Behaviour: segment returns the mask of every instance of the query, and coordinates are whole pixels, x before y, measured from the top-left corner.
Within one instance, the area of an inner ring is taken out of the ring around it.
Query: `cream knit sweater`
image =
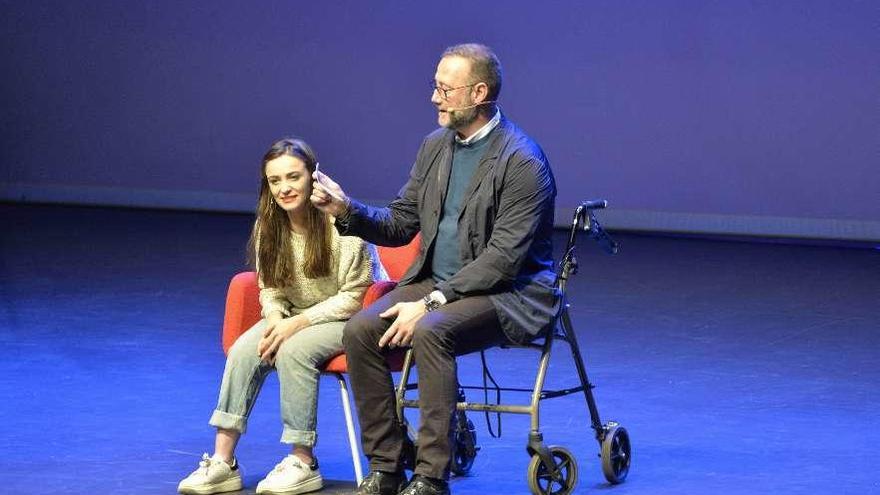
[[[278,311],[285,317],[302,314],[307,317],[312,325],[332,321],[347,320],[361,309],[364,296],[369,286],[375,281],[388,279],[374,246],[355,236],[340,236],[335,229],[330,229],[332,233],[331,251],[334,257],[329,276],[316,279],[305,278],[302,263],[296,263],[294,275],[297,283],[289,287],[277,288],[265,287],[260,280],[260,301],[264,318],[274,311]],[[305,240],[303,234],[291,233],[294,259],[304,260]]]

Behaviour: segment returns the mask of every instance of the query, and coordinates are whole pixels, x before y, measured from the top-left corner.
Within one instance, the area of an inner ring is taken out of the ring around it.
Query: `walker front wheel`
[[[556,464],[555,468],[546,464],[538,454],[533,455],[528,467],[528,482],[532,495],[567,495],[573,493],[578,477],[577,463],[571,452],[563,447],[555,446],[548,447]]]
[[[631,445],[629,436],[625,428],[616,424],[611,424],[607,430],[602,445],[601,456],[603,473],[608,482],[615,484],[623,482],[628,473],[631,461]]]

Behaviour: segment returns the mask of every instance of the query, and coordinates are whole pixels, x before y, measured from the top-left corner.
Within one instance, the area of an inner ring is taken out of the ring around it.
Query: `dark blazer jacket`
[[[435,284],[449,302],[476,294],[488,295],[495,306],[505,334],[515,342],[529,341],[550,325],[558,307],[559,299],[554,288],[555,280],[552,255],[552,233],[556,191],[555,181],[546,158],[540,147],[511,122],[502,116],[501,122],[489,135],[487,149],[465,193],[459,219],[459,248],[463,266],[451,279]],[[356,235],[378,245],[397,246],[406,244],[421,230],[422,240],[420,254],[399,283],[405,285],[430,276],[430,262],[451,170],[455,130],[440,128],[426,137],[421,146],[407,182],[390,205],[384,208],[375,208],[353,200],[347,214],[337,220],[337,227],[342,235]]]

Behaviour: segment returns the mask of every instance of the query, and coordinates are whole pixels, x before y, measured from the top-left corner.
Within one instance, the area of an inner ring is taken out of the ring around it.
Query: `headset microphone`
[[[460,111],[484,105],[497,103],[495,100],[490,100],[462,107],[452,108],[448,108],[444,111],[451,114]]]

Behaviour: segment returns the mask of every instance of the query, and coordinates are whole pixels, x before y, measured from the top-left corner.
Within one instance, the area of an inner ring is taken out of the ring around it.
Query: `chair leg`
[[[352,460],[357,484],[360,485],[363,479],[363,474],[359,444],[356,438],[350,398],[346,381],[342,374],[334,373],[337,379],[340,387],[341,398],[343,407],[348,435],[351,451]]]

